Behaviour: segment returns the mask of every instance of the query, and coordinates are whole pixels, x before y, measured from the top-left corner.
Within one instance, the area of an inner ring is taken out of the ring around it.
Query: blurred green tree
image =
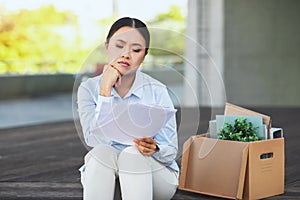
[[[152,38],[151,46],[153,47],[150,52],[151,55],[156,56],[180,55],[184,55],[184,43],[185,37],[184,39],[185,25],[185,18],[182,13],[180,7],[173,4],[167,12],[158,14],[154,19],[148,22],[151,27],[154,27],[151,34]]]
[[[0,74],[7,73],[7,74],[24,73],[46,73],[69,72],[73,72],[80,67],[82,61],[81,58],[86,55],[87,51],[84,51],[77,48],[72,49],[68,46],[64,45],[64,39],[58,30],[63,26],[71,26],[76,27],[77,21],[77,16],[70,12],[58,12],[53,5],[48,5],[35,10],[27,10],[23,9],[15,13],[11,13],[2,17],[0,20]]]
[[[89,55],[91,47],[85,49],[79,44],[82,42],[79,34],[80,30],[77,17],[74,13],[57,11],[53,5],[48,5],[35,10],[20,10],[16,13],[10,13],[0,17],[0,74],[21,74],[52,73],[77,73],[82,64],[82,61]],[[171,6],[168,12],[158,14],[154,19],[147,22],[150,28],[151,34],[151,44],[150,55],[154,58],[151,62],[154,60],[159,60],[159,64],[168,63],[181,63],[183,62],[179,55],[183,55],[184,51],[184,43],[185,17],[182,15],[181,8],[177,6]],[[102,30],[108,30],[109,26],[116,18],[115,14],[112,17],[100,20],[99,25]],[[91,64],[103,63],[104,57],[100,52],[104,52],[99,50],[97,54],[88,57],[94,62]]]

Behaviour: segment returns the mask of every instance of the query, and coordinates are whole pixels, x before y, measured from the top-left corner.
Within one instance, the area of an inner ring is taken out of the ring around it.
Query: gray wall
[[[224,8],[225,12],[224,41],[224,48],[225,52],[224,59],[224,78],[226,89],[227,101],[240,105],[273,106],[300,106],[300,7],[300,0],[250,0],[252,1],[239,0],[225,1]]]
[[[48,75],[33,75],[11,76],[0,76],[0,100],[5,99],[12,99],[16,98],[29,97],[46,95],[50,95],[60,93],[71,93],[73,89],[74,81],[74,75],[68,74],[56,74],[52,75],[50,74]]]

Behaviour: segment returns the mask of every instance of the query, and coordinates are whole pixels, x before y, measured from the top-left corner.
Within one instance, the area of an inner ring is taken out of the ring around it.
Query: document
[[[113,107],[112,111],[112,115],[111,119],[107,119],[103,121],[99,125],[96,129],[92,131],[94,135],[104,136],[108,139],[120,143],[129,145],[133,145],[133,138],[150,137],[154,137],[165,125],[172,116],[176,113],[176,109],[170,108],[165,108],[161,106],[157,105],[149,105],[138,103],[124,103],[122,104],[117,104]]]

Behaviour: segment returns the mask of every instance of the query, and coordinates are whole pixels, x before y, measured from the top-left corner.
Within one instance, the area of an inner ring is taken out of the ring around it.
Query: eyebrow
[[[132,43],[131,46],[138,46],[143,47],[143,45],[139,43]],[[120,39],[115,40],[122,43],[126,43],[127,42],[121,39]]]

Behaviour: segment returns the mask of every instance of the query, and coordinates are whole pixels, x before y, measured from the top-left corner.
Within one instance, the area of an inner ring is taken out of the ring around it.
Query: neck
[[[115,87],[116,92],[118,93],[121,98],[124,98],[125,96],[129,91],[132,86],[136,76],[136,73],[132,73],[134,74],[123,75],[121,80],[121,84],[119,86]]]

